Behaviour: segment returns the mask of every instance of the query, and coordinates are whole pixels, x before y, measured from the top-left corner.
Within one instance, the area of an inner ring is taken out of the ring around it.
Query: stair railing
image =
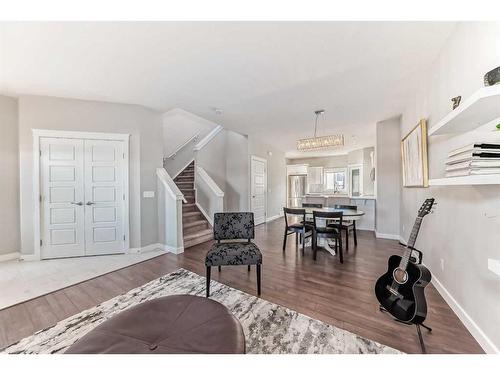
[[[209,222],[212,227],[213,225],[213,218],[215,213],[219,212],[223,212],[224,193],[215,182],[202,167],[195,166],[195,201],[197,206],[205,217]]]
[[[165,250],[177,254],[184,252],[182,220],[182,201],[187,202],[183,194],[164,168],[158,168],[156,172],[157,178],[157,185],[158,195],[157,199],[158,209],[158,224],[159,242],[164,245]]]

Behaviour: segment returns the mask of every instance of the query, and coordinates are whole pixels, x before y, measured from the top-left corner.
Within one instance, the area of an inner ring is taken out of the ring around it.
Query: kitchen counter
[[[376,197],[372,195],[350,197],[345,194],[323,194],[320,193],[316,194],[306,194],[303,198],[303,203],[316,203],[321,204],[325,207],[332,207],[337,204],[340,205],[356,205],[358,209],[365,212],[365,214],[356,224],[357,228],[363,230],[374,230],[375,226]]]

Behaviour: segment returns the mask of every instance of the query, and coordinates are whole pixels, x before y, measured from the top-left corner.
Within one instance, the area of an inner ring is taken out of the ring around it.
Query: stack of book
[[[486,174],[500,174],[500,144],[475,143],[451,151],[448,155],[446,163],[446,177],[451,177]]]

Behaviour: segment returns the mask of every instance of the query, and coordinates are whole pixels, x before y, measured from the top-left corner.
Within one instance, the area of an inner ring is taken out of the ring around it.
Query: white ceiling
[[[422,22],[186,22],[112,22],[106,23],[0,23],[0,92],[11,95],[34,94],[138,104],[162,111],[181,108],[242,133],[252,135],[274,145],[292,157],[305,155],[295,151],[295,139],[312,136],[315,109],[324,108],[326,113],[319,125],[319,135],[330,133],[345,133],[347,146],[336,153],[374,144],[374,122],[399,114],[422,70],[435,60],[441,48],[452,31],[454,23]],[[224,114],[216,115],[212,108],[221,108]]]

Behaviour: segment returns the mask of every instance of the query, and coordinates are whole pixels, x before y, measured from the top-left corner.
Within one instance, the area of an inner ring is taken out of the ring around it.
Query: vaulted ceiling
[[[295,139],[312,135],[315,109],[325,108],[326,114],[320,123],[319,134],[343,133],[346,137],[347,146],[338,152],[373,144],[374,122],[399,114],[424,69],[433,62],[454,27],[454,23],[412,22],[128,22],[81,23],[0,23],[0,93],[14,95],[33,94],[139,104],[161,111],[180,108],[244,134],[249,134],[274,145],[292,157],[298,155],[295,149]],[[214,108],[222,109],[222,115],[215,114]]]

